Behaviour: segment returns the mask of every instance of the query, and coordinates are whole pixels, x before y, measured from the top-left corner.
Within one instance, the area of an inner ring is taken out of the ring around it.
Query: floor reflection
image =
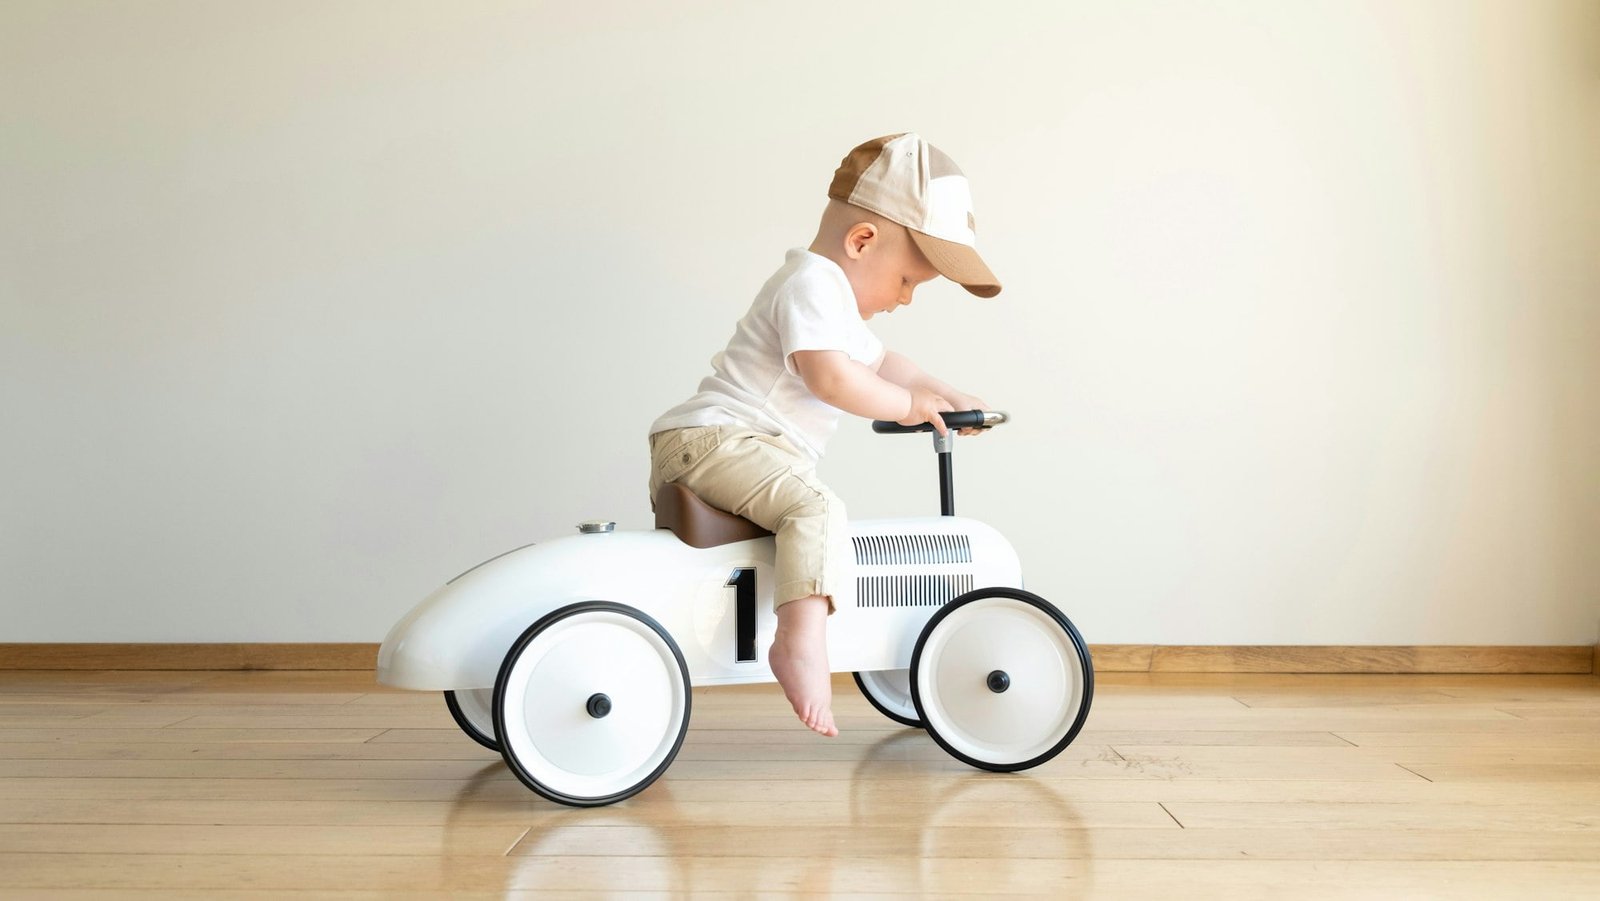
[[[1023,773],[998,773],[969,769],[953,774],[941,767],[921,782],[932,789],[923,803],[906,804],[904,788],[888,776],[905,778],[907,750],[934,745],[923,730],[907,729],[872,745],[854,769],[850,785],[852,822],[869,828],[908,827],[915,830],[918,845],[897,862],[907,888],[920,891],[950,891],[950,870],[944,863],[959,860],[980,863],[987,885],[1025,885],[1024,872],[1036,870],[1041,856],[1056,862],[1055,873],[1082,885],[1088,885],[1093,857],[1090,833],[1070,803],[1052,785]],[[1018,848],[1013,840],[1023,825],[1039,840]],[[839,891],[852,891],[847,882],[834,888]]]
[[[532,890],[703,892],[951,892],[953,882],[1015,886],[1038,882],[1045,859],[1052,883],[1087,885],[1091,875],[1091,835],[1069,801],[1045,779],[951,767],[951,760],[926,753],[932,742],[921,730],[905,729],[859,746],[860,756],[838,779],[786,780],[780,774],[794,762],[770,746],[739,762],[776,773],[772,780],[718,774],[715,760],[703,760],[676,779],[672,769],[642,794],[619,804],[589,810],[560,807],[526,790],[500,763],[487,765],[467,782],[450,808],[442,851],[447,856],[472,844],[451,835],[489,822],[527,824],[527,831],[502,860],[507,895]]]

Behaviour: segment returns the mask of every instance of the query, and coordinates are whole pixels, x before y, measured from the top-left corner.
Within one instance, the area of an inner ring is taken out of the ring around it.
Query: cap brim
[[[971,246],[930,236],[914,229],[908,229],[913,241],[940,274],[964,287],[967,291],[979,297],[990,298],[1000,293],[1002,287],[996,277]]]

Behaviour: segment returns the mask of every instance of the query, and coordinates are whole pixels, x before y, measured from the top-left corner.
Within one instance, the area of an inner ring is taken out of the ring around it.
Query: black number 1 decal
[[[754,567],[735,569],[726,584],[735,587],[736,603],[736,662],[753,662],[757,660],[756,647],[756,571]]]

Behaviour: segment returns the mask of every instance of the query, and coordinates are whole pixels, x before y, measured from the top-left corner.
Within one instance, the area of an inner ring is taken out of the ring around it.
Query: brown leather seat
[[[682,485],[677,483],[665,483],[658,489],[655,499],[655,528],[668,528],[683,542],[697,548],[708,548],[735,542],[768,536],[774,534],[749,520],[713,507]]]

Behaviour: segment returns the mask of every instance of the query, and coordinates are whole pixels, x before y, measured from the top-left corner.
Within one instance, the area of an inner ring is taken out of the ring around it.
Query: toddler
[[[975,225],[967,179],[949,158],[913,132],[876,138],[853,149],[835,172],[815,239],[808,248],[788,250],[783,265],[767,280],[694,396],[663,414],[650,427],[652,502],[663,483],[679,482],[712,506],[748,519],[776,534],[776,631],[767,662],[804,725],[826,736],[835,736],[824,625],[849,568],[845,506],[817,477],[816,468],[842,411],[910,426],[928,422],[943,435],[940,411],[988,409],[983,401],[937,380],[904,356],[886,350],[864,321],[911,303],[916,287],[942,274],[981,298],[997,295],[1002,287],[975,251]]]

